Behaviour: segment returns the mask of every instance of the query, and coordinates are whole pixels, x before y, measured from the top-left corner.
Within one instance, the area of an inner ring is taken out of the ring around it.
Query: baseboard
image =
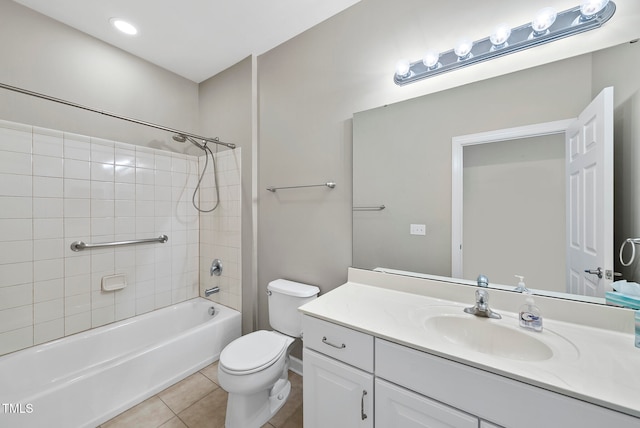
[[[291,356],[290,357],[290,365],[289,369],[295,373],[301,376],[303,376],[303,367],[302,360],[298,358]]]

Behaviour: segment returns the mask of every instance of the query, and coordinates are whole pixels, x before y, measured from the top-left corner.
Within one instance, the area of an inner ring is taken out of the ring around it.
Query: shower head
[[[206,144],[206,142],[204,146],[196,141],[192,138],[188,136],[181,134],[177,134],[172,136],[173,140],[182,143],[186,142],[187,140],[202,150],[205,150]]]

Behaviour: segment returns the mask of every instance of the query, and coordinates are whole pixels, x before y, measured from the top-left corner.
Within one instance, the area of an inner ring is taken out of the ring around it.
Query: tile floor
[[[210,365],[101,425],[100,428],[223,428],[226,413],[227,393],[217,384],[217,362]],[[292,372],[288,372],[292,387],[289,398],[286,403],[274,417],[261,428],[299,428],[303,427],[302,408],[302,377]]]

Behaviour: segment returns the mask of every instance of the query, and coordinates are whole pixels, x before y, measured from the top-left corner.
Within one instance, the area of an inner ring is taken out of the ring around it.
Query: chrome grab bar
[[[72,251],[77,252],[86,249],[105,247],[121,246],[128,245],[138,244],[143,243],[153,243],[157,242],[162,243],[166,243],[168,240],[168,236],[163,234],[157,238],[134,240],[125,241],[102,243],[98,243],[92,244],[81,241],[76,241],[72,243],[70,247]]]
[[[304,188],[313,187],[327,187],[331,189],[335,188],[336,184],[337,183],[331,181],[326,183],[314,185],[302,185],[298,186],[276,187],[269,187],[265,190],[267,190],[274,193],[277,191],[275,190],[284,189]]]

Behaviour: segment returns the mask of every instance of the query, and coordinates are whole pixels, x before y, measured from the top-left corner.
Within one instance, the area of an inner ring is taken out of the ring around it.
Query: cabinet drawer
[[[373,370],[373,336],[363,333],[335,324],[305,315],[303,318],[303,340],[304,346],[371,373]]]
[[[563,395],[416,350],[408,348],[383,340],[376,340],[376,376],[467,412],[505,427],[531,428],[544,427],[565,427],[598,428],[604,427],[631,428],[640,426],[640,419]],[[531,411],[531,409],[550,409],[547,411]]]

